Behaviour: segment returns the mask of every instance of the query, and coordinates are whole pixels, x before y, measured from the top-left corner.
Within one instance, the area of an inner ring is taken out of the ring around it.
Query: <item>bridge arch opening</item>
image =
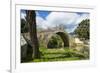
[[[57,48],[57,46],[56,47],[52,44],[50,42],[51,37],[52,39],[52,36],[56,34],[57,35],[60,37],[63,43],[63,46],[61,47],[69,47],[69,37],[67,33],[63,32],[57,32],[51,36],[48,40],[47,44],[47,48]],[[59,41],[55,41],[53,42],[56,46],[58,43]],[[51,45],[51,46],[50,47],[50,45]]]

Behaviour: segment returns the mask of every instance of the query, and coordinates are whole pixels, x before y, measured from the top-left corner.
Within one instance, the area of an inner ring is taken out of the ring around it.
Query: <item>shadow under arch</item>
[[[64,44],[63,47],[69,47],[69,37],[68,33],[62,32],[56,32],[51,36],[50,36],[47,43],[47,48],[48,46],[48,44],[51,38],[54,34],[56,34],[60,36]]]

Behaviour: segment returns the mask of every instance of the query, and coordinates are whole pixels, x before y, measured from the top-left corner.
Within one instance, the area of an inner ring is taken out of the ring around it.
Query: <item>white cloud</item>
[[[25,13],[21,13],[21,18],[24,19],[25,19],[26,15]]]
[[[48,22],[49,22],[54,25],[64,24],[65,25],[66,24],[67,25],[71,24],[76,21],[76,19],[80,16],[75,13],[71,13],[61,12],[53,12],[47,16],[47,18]]]
[[[89,14],[85,13],[81,14],[81,15],[76,13],[72,13],[68,12],[70,13],[66,12],[52,12],[45,18],[47,19],[42,19],[44,18],[40,17],[38,12],[36,12],[37,18],[36,16],[36,21],[39,28],[47,29],[50,28],[54,27],[58,25],[61,25],[62,24],[66,26],[68,28],[66,30],[69,32],[75,31],[73,30],[77,27],[77,23],[78,25],[82,20],[87,19],[89,19]],[[26,15],[25,13],[21,13],[21,18],[25,19]]]
[[[36,20],[38,27],[45,29],[54,27],[61,24],[65,25],[65,26],[69,28],[65,29],[68,31],[66,32],[70,32],[75,31],[73,30],[77,27],[77,23],[78,24],[84,19],[85,19],[89,18],[89,14],[85,14],[87,13],[80,15],[76,13],[70,13],[66,12],[68,13],[64,12],[51,12],[46,18],[46,19],[41,18],[43,17],[37,16],[36,18],[37,22]]]
[[[41,28],[46,29],[50,27],[51,28],[52,28],[51,24],[46,20],[45,21],[42,17],[38,16],[36,17],[36,21],[38,28]]]
[[[89,14],[82,14],[77,20],[75,24],[79,24],[82,20],[89,19],[90,15],[89,17]]]
[[[47,19],[50,24],[53,24],[50,26],[54,25],[58,25],[62,24],[66,26],[67,28],[67,30],[66,28],[67,32],[72,32],[76,25],[75,23],[80,16],[76,13],[72,13],[60,12],[52,12],[48,17],[47,15]],[[73,26],[74,26],[74,27],[73,28]]]

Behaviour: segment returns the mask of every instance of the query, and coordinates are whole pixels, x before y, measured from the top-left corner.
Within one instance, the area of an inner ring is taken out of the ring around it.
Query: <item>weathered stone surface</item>
[[[40,43],[42,43],[44,47],[47,47],[47,45],[51,37],[56,34],[60,36],[64,43],[64,47],[69,47],[71,42],[70,43],[70,39],[69,34],[62,29],[52,29],[48,30],[45,30],[37,33],[37,35],[40,45],[42,44]],[[23,33],[25,37],[29,40],[30,40],[29,33]],[[25,42],[26,39],[23,39],[22,35],[21,37],[22,38],[21,41],[22,41],[21,45],[27,44],[25,43],[28,41]],[[43,42],[41,42],[41,41],[42,41]],[[30,43],[30,45],[31,45],[31,44]]]

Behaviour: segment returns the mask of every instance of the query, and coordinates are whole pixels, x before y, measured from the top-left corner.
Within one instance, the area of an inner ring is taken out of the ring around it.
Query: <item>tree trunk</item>
[[[30,39],[33,45],[33,47],[32,45],[33,51],[32,58],[39,58],[40,57],[39,50],[39,45],[37,35],[36,22],[36,14],[34,10],[28,10],[26,11],[27,17],[26,18],[28,23],[30,36]]]

